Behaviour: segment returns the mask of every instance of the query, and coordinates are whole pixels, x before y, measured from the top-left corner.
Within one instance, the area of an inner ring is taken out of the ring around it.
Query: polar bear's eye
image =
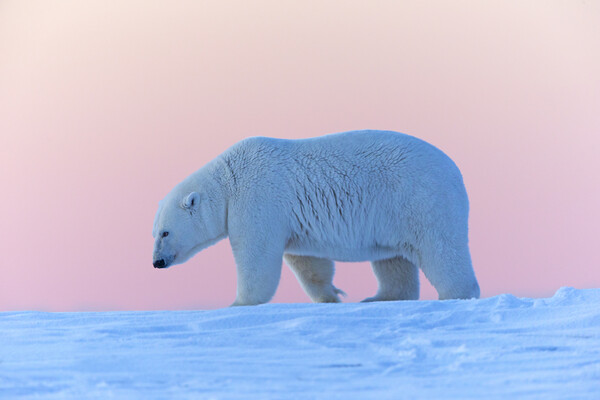
[[[164,231],[162,234],[162,237],[166,237],[170,234],[169,233],[168,231]]]

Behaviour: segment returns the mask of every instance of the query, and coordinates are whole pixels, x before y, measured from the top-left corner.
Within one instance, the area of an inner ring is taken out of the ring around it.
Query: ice
[[[422,301],[332,304],[272,304],[207,311],[72,313],[0,312],[0,399],[61,399],[66,398],[163,399],[370,399],[493,398],[600,399],[600,289],[561,288],[553,297],[545,299],[517,298],[509,294],[478,300]]]

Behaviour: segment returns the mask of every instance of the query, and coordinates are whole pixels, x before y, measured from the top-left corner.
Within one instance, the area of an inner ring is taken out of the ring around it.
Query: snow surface
[[[480,300],[425,301],[337,304],[272,304],[207,311],[63,313],[17,312],[0,313],[0,399],[60,399],[64,398],[171,399],[388,399],[417,398],[488,399],[492,398],[600,399],[600,289],[581,290],[562,288],[550,299],[532,299],[503,295]]]

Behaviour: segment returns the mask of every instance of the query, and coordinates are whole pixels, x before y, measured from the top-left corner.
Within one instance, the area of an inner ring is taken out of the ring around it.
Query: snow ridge
[[[418,301],[338,304],[272,304],[207,311],[67,313],[15,312],[0,313],[0,399],[40,398],[44,399],[73,398],[170,398],[195,399],[304,398],[327,399],[525,398],[572,399],[600,398],[600,289],[560,288],[553,297],[545,299],[518,298],[508,294],[479,300]]]

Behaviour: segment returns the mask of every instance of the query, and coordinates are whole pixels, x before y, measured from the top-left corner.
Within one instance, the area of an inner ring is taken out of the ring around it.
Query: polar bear
[[[315,302],[339,302],[342,291],[333,286],[334,261],[356,262],[369,260],[378,282],[377,294],[363,301],[416,300],[419,296],[419,267],[437,291],[440,299],[463,299],[479,297],[479,286],[472,267],[468,243],[468,199],[460,171],[451,159],[435,147],[417,138],[397,132],[368,130],[333,134],[308,139],[290,140],[262,137],[248,138],[238,143],[178,184],[159,204],[153,227],[154,246],[153,261],[154,268],[165,268],[184,262],[203,249],[229,236],[237,268],[237,295],[233,305],[254,305],[268,302],[275,293],[280,279],[282,259],[289,265],[307,294]]]

